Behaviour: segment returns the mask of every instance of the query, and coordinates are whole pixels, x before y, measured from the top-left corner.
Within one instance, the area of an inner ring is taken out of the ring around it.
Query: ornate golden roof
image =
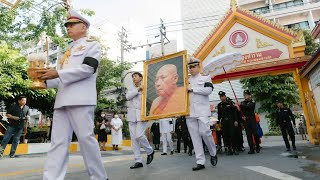
[[[297,37],[297,33],[281,25],[266,18],[259,15],[253,13],[253,12],[243,9],[238,6],[237,5],[236,0],[231,0],[230,4],[230,8],[219,22],[215,26],[206,37],[202,42],[200,45],[193,54],[193,55],[195,58],[200,51],[207,43],[216,32],[222,24],[226,22],[227,18],[232,15],[237,16],[238,13],[245,15],[255,21],[257,21],[269,26],[274,29],[275,29],[292,37],[292,38],[296,38]]]

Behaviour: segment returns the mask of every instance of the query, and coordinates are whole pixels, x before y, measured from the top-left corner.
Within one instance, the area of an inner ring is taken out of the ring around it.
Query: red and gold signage
[[[283,52],[278,49],[270,49],[272,50],[268,50],[259,52],[255,52],[247,54],[242,55],[242,63],[249,63],[268,60],[279,58],[281,56]]]

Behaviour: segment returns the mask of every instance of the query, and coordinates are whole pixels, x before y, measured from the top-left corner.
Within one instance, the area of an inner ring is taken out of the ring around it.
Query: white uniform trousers
[[[210,117],[201,117],[195,118],[191,117],[187,117],[186,123],[187,123],[188,130],[190,134],[195,152],[196,158],[196,163],[198,164],[205,165],[205,157],[202,140],[203,139],[205,143],[206,144],[211,156],[215,156],[216,154],[216,146],[213,139],[212,132],[210,129],[209,118]]]
[[[153,151],[153,148],[151,147],[147,138],[145,135],[145,131],[147,124],[147,122],[143,122],[137,121],[139,122],[129,122],[129,128],[131,140],[131,145],[134,153],[135,161],[136,162],[142,163],[142,158],[140,150],[140,146],[142,146],[149,156]]]
[[[161,136],[161,138],[163,142],[163,153],[167,153],[167,146],[169,143],[170,151],[171,151],[175,150],[173,149],[173,145],[172,136],[170,132],[168,133],[161,133],[162,138]]]
[[[94,121],[93,119],[95,106],[69,106],[54,110],[53,119],[52,135],[51,140],[51,145],[45,165],[44,170],[43,180],[63,180],[65,176],[67,169],[67,165],[69,158],[69,149],[70,143],[72,139],[72,134],[74,130],[77,137],[80,148],[90,180],[107,180],[107,175],[103,165],[100,152],[98,143],[96,139],[93,131],[94,127]]]

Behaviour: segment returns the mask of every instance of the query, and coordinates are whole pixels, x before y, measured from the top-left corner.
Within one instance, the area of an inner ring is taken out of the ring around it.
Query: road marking
[[[299,178],[297,178],[295,177],[281,172],[279,171],[274,170],[266,167],[260,166],[244,166],[244,168],[260,173],[265,175],[270,176],[277,179],[282,180],[303,180]]]
[[[0,174],[0,177],[5,177],[21,175],[34,173],[38,173],[43,171],[43,169],[41,168],[39,169],[34,169],[22,171],[17,171],[8,173]],[[104,165],[106,163],[117,162],[122,161],[131,160],[133,159],[133,155],[126,155],[123,157],[122,155],[122,158],[117,158],[104,161],[103,160]],[[76,164],[70,164],[68,167],[72,169],[73,168],[85,167],[83,163],[78,163]]]

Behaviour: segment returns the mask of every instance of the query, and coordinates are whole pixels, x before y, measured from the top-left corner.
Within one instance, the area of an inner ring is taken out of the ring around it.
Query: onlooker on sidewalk
[[[101,151],[105,151],[105,145],[107,141],[107,129],[109,125],[109,123],[107,119],[105,118],[105,114],[104,112],[100,112],[100,117],[97,117],[97,120],[96,125],[98,129],[98,138],[99,146]]]
[[[10,154],[10,158],[12,158],[16,157],[15,154],[16,149],[20,141],[20,137],[24,129],[25,123],[28,119],[29,113],[29,108],[26,104],[27,98],[24,96],[20,96],[18,99],[18,103],[16,103],[12,105],[11,106],[7,112],[6,116],[8,117],[9,124],[3,138],[0,149],[0,157],[2,157],[5,149],[12,136],[13,136],[12,146],[11,147]]]
[[[167,145],[169,142],[170,151],[172,152],[169,154],[173,155],[173,143],[172,138],[173,126],[172,119],[170,118],[166,119],[161,119],[160,122],[160,127],[161,139],[163,143],[163,153],[160,155],[167,155]]]
[[[123,123],[121,119],[120,119],[118,114],[115,114],[113,119],[111,121],[111,127],[112,125],[111,134],[111,140],[112,138],[111,142],[113,146],[113,150],[118,150],[118,146],[122,144],[122,131]]]
[[[277,111],[276,118],[276,122],[279,127],[280,125],[281,132],[286,145],[287,151],[291,151],[291,150],[288,138],[288,134],[289,134],[292,144],[293,150],[296,150],[295,141],[295,136],[292,124],[291,123],[292,120],[294,126],[295,124],[295,118],[290,108],[285,108],[282,100],[278,100],[277,103],[278,110]]]
[[[307,140],[307,138],[304,125],[302,121],[301,119],[298,125],[299,134],[302,136],[302,140]]]
[[[157,121],[152,124],[150,132],[152,133],[153,139],[153,143],[155,146],[155,150],[159,150],[160,142],[160,126],[158,121]]]

